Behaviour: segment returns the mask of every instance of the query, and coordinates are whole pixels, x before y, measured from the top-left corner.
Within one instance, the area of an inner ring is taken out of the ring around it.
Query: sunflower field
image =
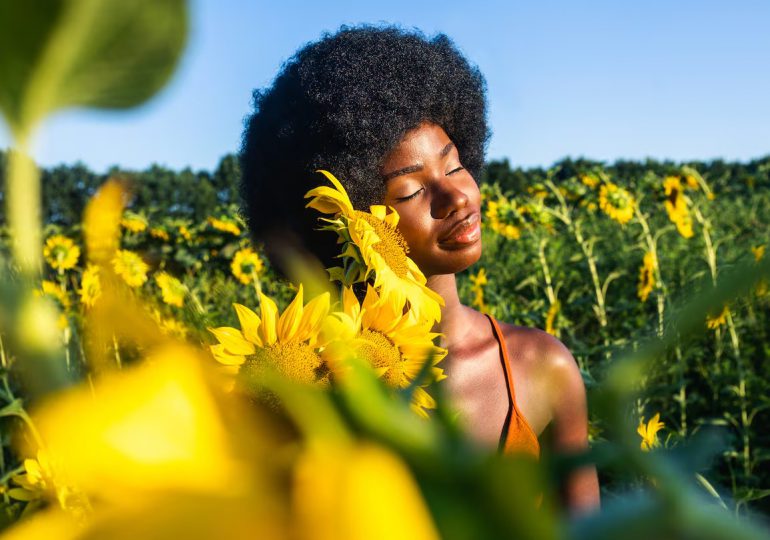
[[[644,539],[651,538],[766,539],[770,489],[767,382],[770,244],[770,158],[728,168],[722,164],[604,164],[566,160],[547,170],[512,171],[506,164],[490,163],[482,180],[484,253],[480,262],[458,278],[463,301],[506,322],[541,328],[561,339],[574,354],[588,388],[591,449],[583,454],[506,457],[472,443],[462,432],[443,392],[442,350],[433,331],[442,303],[406,252],[393,208],[353,209],[341,179],[326,171],[306,196],[322,227],[340,240],[340,266],[325,270],[294,263],[289,280],[280,278],[248,234],[235,197],[221,185],[213,207],[178,192],[174,204],[150,207],[141,174],[116,171],[102,179],[80,170],[79,190],[69,201],[28,155],[32,139],[47,115],[72,106],[123,110],[143,103],[164,86],[178,63],[187,35],[187,8],[183,0],[138,0],[130,4],[48,0],[44,9],[24,3],[0,3],[0,109],[16,145],[2,156],[3,219],[0,252],[0,531],[1,538],[421,538]],[[602,488],[603,510],[588,515],[568,516],[560,505],[559,478],[588,463],[598,466]],[[130,46],[109,36],[128,31],[143,38]]]

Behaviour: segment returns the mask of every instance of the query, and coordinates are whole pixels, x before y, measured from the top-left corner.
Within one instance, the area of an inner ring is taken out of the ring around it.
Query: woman
[[[484,80],[443,34],[431,39],[393,27],[362,27],[342,29],[302,48],[283,67],[270,89],[255,92],[255,111],[248,120],[242,146],[243,195],[249,227],[256,239],[263,241],[270,257],[279,267],[286,264],[285,253],[305,251],[329,265],[337,251],[333,235],[317,232],[317,213],[305,210],[303,194],[323,180],[312,171],[326,168],[344,183],[355,208],[366,209],[372,204],[392,205],[400,215],[399,230],[409,246],[409,254],[428,279],[428,285],[445,299],[439,328],[448,354],[443,361],[448,392],[470,436],[481,443],[540,455],[540,437],[556,452],[581,451],[587,446],[587,418],[585,390],[573,356],[556,338],[539,330],[500,323],[460,303],[454,275],[475,263],[481,255],[479,178],[488,137]],[[565,481],[564,495],[568,508],[576,513],[599,506],[598,476],[592,467],[578,471]]]

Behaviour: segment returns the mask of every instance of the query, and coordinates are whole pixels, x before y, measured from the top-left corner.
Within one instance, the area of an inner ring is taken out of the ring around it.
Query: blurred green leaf
[[[0,108],[16,137],[23,140],[43,118],[54,111],[73,106],[122,109],[139,105],[151,97],[166,84],[176,66],[184,46],[188,24],[185,0],[34,0],[24,1],[2,0],[0,4]]]

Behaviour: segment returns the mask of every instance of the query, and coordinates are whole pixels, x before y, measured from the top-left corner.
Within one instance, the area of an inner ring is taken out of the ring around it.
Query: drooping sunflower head
[[[632,194],[625,189],[611,182],[607,182],[600,187],[599,194],[599,207],[603,211],[613,220],[623,225],[629,222],[634,216],[636,202]]]
[[[655,284],[655,272],[656,262],[654,254],[651,252],[646,252],[643,259],[643,263],[640,269],[638,288],[638,296],[642,302],[645,302],[654,288]]]
[[[65,236],[57,234],[47,239],[43,249],[43,254],[50,266],[56,270],[62,271],[74,268],[80,256],[80,248],[75,244],[73,240]]]

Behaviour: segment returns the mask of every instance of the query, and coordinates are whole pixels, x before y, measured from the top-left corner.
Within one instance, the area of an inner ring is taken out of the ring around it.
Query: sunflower
[[[225,219],[220,219],[209,216],[207,219],[208,223],[215,229],[223,232],[227,232],[235,236],[239,236],[241,234],[241,230],[235,222]]]
[[[709,329],[715,330],[721,326],[724,326],[727,322],[727,318],[730,313],[730,311],[727,305],[724,305],[721,311],[717,315],[711,314],[707,314],[706,319],[706,324]]]
[[[121,221],[121,226],[125,229],[133,233],[137,233],[142,232],[147,229],[148,225],[145,217],[130,211],[126,211]]]
[[[167,304],[179,307],[183,306],[184,301],[187,291],[186,287],[176,278],[165,272],[161,272],[155,275],[155,280],[161,290],[162,298],[163,302]]]
[[[664,205],[671,222],[675,224],[678,231],[683,238],[689,238],[693,236],[692,221],[682,187],[680,178],[676,176],[667,176],[663,182],[664,191],[666,199]]]
[[[89,264],[82,274],[81,283],[81,287],[79,291],[81,302],[87,307],[93,307],[96,301],[101,295],[101,283],[99,275],[99,267],[95,265]]]
[[[560,310],[560,303],[557,299],[550,307],[546,315],[545,327],[544,330],[548,333],[557,337],[558,337],[559,330],[555,324],[558,314]]]
[[[40,295],[47,296],[56,299],[60,306],[65,310],[69,308],[70,304],[70,300],[65,289],[57,283],[47,280],[43,280],[41,284],[41,288],[37,293]]]
[[[634,197],[627,190],[613,183],[609,182],[600,186],[599,193],[599,206],[609,217],[622,225],[626,224],[633,218],[636,204]]]
[[[62,271],[74,268],[80,256],[80,249],[70,238],[57,234],[47,239],[43,249],[43,253],[50,266],[55,270]]]
[[[656,283],[655,278],[654,271],[657,263],[656,262],[654,254],[651,252],[646,252],[643,259],[643,263],[640,269],[638,288],[638,296],[643,303],[645,302],[654,288]]]
[[[152,237],[168,242],[170,238],[168,233],[165,229],[158,227],[152,227],[149,232]]]
[[[335,215],[335,219],[323,219],[327,224],[323,229],[336,231],[343,245],[343,267],[330,268],[330,274],[333,280],[340,281],[346,286],[365,281],[374,273],[374,287],[380,289],[385,297],[395,296],[397,302],[403,304],[407,301],[417,315],[435,321],[441,320],[440,306],[444,305],[443,298],[426,286],[426,278],[408,254],[408,246],[398,230],[399,214],[391,207],[372,205],[369,213],[355,210],[342,184],[328,171],[319,171],[327,177],[334,187],[321,186],[309,191],[304,197],[313,199],[306,205],[323,213]]]
[[[665,427],[664,423],[660,421],[660,413],[657,413],[645,424],[643,417],[637,428],[637,433],[641,436],[642,440],[640,446],[643,451],[648,451],[659,446],[660,445],[657,434],[661,429]]]
[[[591,174],[580,174],[580,180],[583,185],[589,188],[594,188],[599,184],[599,179],[595,175]]]
[[[231,263],[231,268],[233,275],[239,279],[244,284],[248,284],[260,274],[264,267],[263,263],[258,254],[248,247],[236,252]]]
[[[112,262],[115,273],[123,279],[128,286],[136,288],[147,282],[147,274],[149,267],[138,254],[127,250],[118,250],[113,258]]]
[[[330,293],[324,293],[304,305],[302,284],[295,297],[280,316],[273,300],[260,292],[260,315],[240,304],[234,304],[241,328],[222,327],[209,329],[220,343],[209,347],[215,359],[225,366],[235,366],[249,377],[259,376],[266,367],[274,369],[288,378],[300,382],[327,385],[330,381],[330,367],[326,357],[318,350],[326,344],[321,330],[327,317],[330,305]]]
[[[413,309],[406,310],[405,299],[400,295],[380,296],[372,286],[368,284],[366,295],[361,306],[352,289],[347,287],[343,292],[343,312],[358,325],[354,347],[358,357],[368,362],[387,385],[397,388],[408,388],[423,370],[426,362],[431,363],[428,373],[429,377],[416,388],[411,405],[414,411],[426,417],[425,408],[435,408],[435,402],[423,387],[433,382],[446,378],[443,370],[436,365],[448,354],[446,350],[435,345],[433,341],[439,334],[431,332],[432,321],[418,319]]]
[[[474,298],[472,302],[473,306],[477,307],[480,311],[484,312],[488,309],[484,299],[484,287],[488,282],[486,272],[484,268],[480,268],[478,272],[470,276],[470,280],[472,284],[471,290],[474,294]]]

